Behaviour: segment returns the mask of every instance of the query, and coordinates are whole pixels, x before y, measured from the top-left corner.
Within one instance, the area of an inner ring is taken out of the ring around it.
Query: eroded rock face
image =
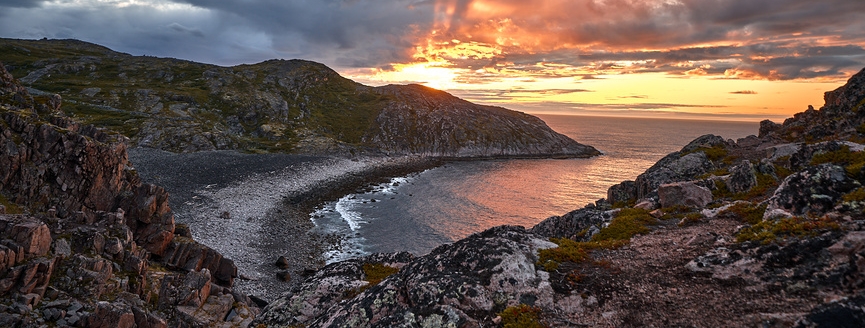
[[[440,246],[427,255],[412,261],[398,272],[346,302],[337,303],[338,299],[331,301],[327,310],[301,312],[302,307],[292,306],[291,297],[268,308],[262,323],[285,325],[287,321],[271,320],[271,312],[277,312],[284,318],[308,318],[316,313],[322,313],[307,323],[311,326],[331,327],[344,326],[361,327],[384,326],[468,326],[491,325],[496,313],[508,306],[524,303],[553,308],[561,305],[574,306],[574,302],[566,295],[556,294],[550,285],[548,272],[535,269],[538,249],[556,246],[520,227],[501,226],[472,235],[453,244]],[[344,265],[331,265],[331,270],[338,271],[345,269]],[[356,268],[345,272],[349,277],[357,275]],[[341,278],[333,281],[357,281],[353,278],[346,279]],[[293,295],[302,295],[303,291],[295,291]]]
[[[246,296],[233,294],[230,287],[237,272],[233,262],[188,238],[183,239],[185,255],[168,254],[174,239],[174,216],[168,205],[168,193],[160,187],[141,183],[127,159],[125,138],[110,134],[91,126],[82,126],[59,113],[60,97],[51,96],[33,97],[0,66],[0,198],[15,204],[12,210],[34,214],[0,214],[0,299],[11,306],[0,306],[0,326],[34,326],[34,322],[62,326],[118,327],[148,327],[225,325],[246,326],[258,311]],[[154,310],[160,285],[165,287],[190,286],[196,293],[180,303]],[[164,279],[165,273],[151,270],[151,260],[170,259],[184,260],[184,267],[174,267],[168,263],[162,265],[178,270],[188,270],[194,281]],[[181,307],[196,305],[209,310],[187,314]],[[234,319],[227,319],[228,311],[235,311]]]

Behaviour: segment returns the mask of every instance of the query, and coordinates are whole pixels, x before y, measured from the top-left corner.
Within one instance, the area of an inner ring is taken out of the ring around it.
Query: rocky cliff
[[[267,307],[257,322],[275,327],[383,327],[398,326],[427,327],[662,326],[862,327],[865,321],[865,124],[865,69],[844,86],[826,94],[826,105],[819,110],[810,109],[780,124],[762,122],[759,135],[733,141],[707,134],[664,158],[635,179],[610,187],[607,199],[564,215],[552,217],[527,230],[520,227],[497,227],[439,247],[426,256],[414,258],[407,254],[380,254],[328,265]]]
[[[125,137],[90,126],[80,125],[62,114],[60,96],[32,95],[0,65],[0,215],[0,327],[68,326],[89,327],[180,327],[248,324],[258,310],[246,296],[232,291],[231,287],[238,272],[232,261],[189,238],[188,231],[177,227],[168,204],[168,193],[160,187],[142,183],[127,159]]]
[[[324,65],[302,60],[272,60],[253,65],[222,67],[172,59],[134,56],[115,52],[103,47],[75,40],[45,40],[35,41],[0,39],[0,56],[11,72],[35,93],[60,94],[65,101],[62,111],[82,122],[115,130],[128,137],[131,145],[181,152],[220,149],[236,149],[254,152],[285,152],[346,155],[361,153],[402,155],[418,154],[442,157],[587,157],[599,154],[594,148],[582,145],[553,131],[538,118],[501,108],[476,105],[436,90],[417,86],[368,87],[344,78]]]

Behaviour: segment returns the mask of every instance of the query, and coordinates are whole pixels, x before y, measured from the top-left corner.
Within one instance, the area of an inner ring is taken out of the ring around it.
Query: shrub
[[[726,209],[719,212],[720,216],[733,218],[738,220],[741,222],[751,224],[756,224],[762,221],[767,205],[760,205],[748,202],[740,202],[734,204]]]
[[[619,211],[608,226],[593,236],[590,241],[598,242],[607,241],[628,240],[635,235],[649,232],[648,225],[653,225],[658,223],[657,219],[651,216],[647,210],[635,208],[626,208]]]
[[[802,237],[815,236],[821,232],[829,230],[839,230],[841,225],[825,217],[814,220],[798,217],[792,217],[773,220],[764,220],[743,229],[736,235],[737,242],[755,241],[759,241],[764,244],[768,244],[777,240],[789,237]]]
[[[502,319],[503,328],[542,328],[547,327],[539,321],[541,311],[539,308],[523,304],[509,307],[498,314]]]
[[[364,273],[366,277],[365,281],[370,282],[368,286],[372,286],[376,285],[389,276],[399,271],[399,269],[394,267],[387,266],[383,264],[379,263],[365,263],[362,268]]]

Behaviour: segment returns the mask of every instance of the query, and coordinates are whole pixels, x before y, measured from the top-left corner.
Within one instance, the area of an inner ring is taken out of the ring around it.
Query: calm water
[[[758,123],[566,116],[540,115],[551,128],[580,142],[599,148],[605,155],[589,159],[550,160],[501,160],[452,163],[380,185],[372,192],[348,195],[338,201],[327,204],[311,215],[320,232],[341,234],[347,238],[340,248],[331,250],[328,255],[331,261],[377,252],[407,251],[421,255],[444,243],[448,243],[493,226],[508,224],[530,227],[548,217],[563,214],[605,197],[607,188],[624,180],[632,180],[666,154],[678,150],[695,138],[708,133],[734,139],[757,133]]]

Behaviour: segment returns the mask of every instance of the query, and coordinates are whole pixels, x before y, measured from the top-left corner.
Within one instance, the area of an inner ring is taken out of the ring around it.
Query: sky
[[[861,0],[467,0],[0,0],[0,37],[29,39],[52,38],[76,38],[131,54],[178,58],[226,66],[255,63],[270,59],[304,59],[324,63],[349,78],[368,85],[418,83],[444,90],[471,101],[540,114],[612,115],[760,121],[766,117],[778,121],[812,105],[818,109],[823,103],[823,93],[839,87],[852,75],[865,67],[865,2]]]

